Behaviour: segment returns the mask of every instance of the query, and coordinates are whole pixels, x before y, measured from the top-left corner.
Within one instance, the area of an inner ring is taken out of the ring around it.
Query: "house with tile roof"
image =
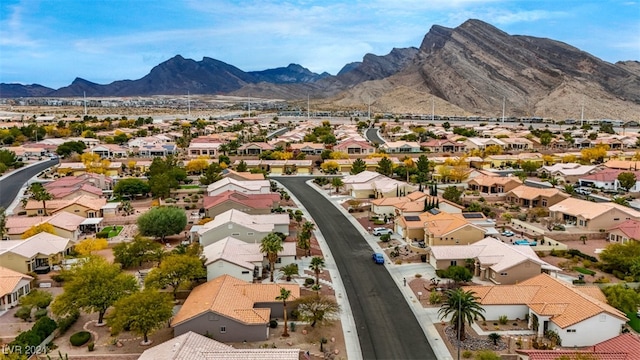
[[[72,187],[56,187],[47,191],[52,195],[54,199],[71,199],[82,195],[95,198],[101,198],[105,197],[102,189],[96,187],[90,184],[83,184],[78,186]]]
[[[379,148],[384,150],[388,153],[417,153],[421,152],[420,144],[416,142],[406,141],[390,141],[380,145]]]
[[[247,194],[267,194],[271,193],[271,188],[269,180],[251,180],[247,181],[243,180],[237,180],[227,177],[208,185],[207,190],[207,194],[210,196],[215,196],[227,191],[235,191]]]
[[[607,230],[608,234],[608,240],[613,243],[619,243],[623,244],[632,241],[640,241],[640,220],[635,219],[631,219],[623,222]]]
[[[20,297],[28,294],[31,290],[31,283],[34,279],[30,276],[24,274],[2,266],[0,266],[0,313],[10,309],[16,306],[18,306]]]
[[[268,143],[264,142],[254,142],[250,143],[244,144],[237,149],[237,153],[241,155],[259,155],[266,151],[272,151],[276,148],[274,146]]]
[[[622,223],[627,220],[640,220],[640,212],[631,208],[611,202],[605,203],[597,203],[575,198],[568,198],[558,203],[549,207],[550,214],[550,218],[557,223],[561,223],[580,228],[581,230],[592,231],[598,231],[610,228]]]
[[[106,199],[102,198],[95,198],[85,195],[81,195],[70,199],[64,199],[50,200],[45,202],[46,208],[48,214],[54,214],[61,211],[64,211],[87,218],[95,218],[102,217],[102,209],[107,203]],[[44,210],[42,201],[29,200],[24,208],[28,216],[44,215],[45,211]]]
[[[53,265],[57,264],[64,259],[64,256],[69,254],[72,248],[75,243],[69,239],[44,232],[42,232],[23,240],[16,240],[0,241],[0,264],[12,270],[22,273],[34,272],[39,273],[48,273]]]
[[[482,240],[487,232],[487,229],[472,223],[464,213],[457,214],[453,213],[440,212],[435,215],[428,217],[424,225],[424,241],[428,246],[447,245],[468,245],[476,242]],[[483,215],[477,214],[481,217]]]
[[[366,141],[355,140],[350,138],[335,145],[333,148],[334,151],[339,151],[344,152],[348,154],[371,154],[375,153],[376,148]]]
[[[636,177],[636,183],[627,191],[632,192],[640,192],[640,171],[634,170],[627,170],[606,168],[601,170],[578,178],[578,182],[580,186],[597,188],[605,190],[618,191],[622,191],[626,190],[622,188],[618,179],[619,174],[627,172],[628,173],[633,173]]]
[[[282,302],[274,299],[280,295],[281,287],[291,291],[290,301],[300,298],[300,289],[298,285],[249,283],[229,275],[223,275],[194,288],[178,312],[171,321],[170,325],[174,330],[174,335],[178,336],[191,331],[202,335],[208,334],[215,340],[226,342],[263,341],[269,339],[269,331],[268,322],[273,318],[281,318],[283,314]]]
[[[445,139],[431,139],[427,141],[420,143],[421,147],[432,153],[447,153],[464,152],[466,148],[465,144],[461,142],[456,142],[451,140]]]
[[[213,220],[202,225],[197,232],[199,238],[200,244],[204,247],[226,237],[231,236],[237,239],[250,243],[259,243],[264,237],[273,232],[279,232],[288,235],[290,220],[288,214],[250,215],[238,210],[233,209],[217,215]]]
[[[268,268],[269,264],[264,253],[260,251],[260,243],[250,243],[230,237],[226,237],[203,248],[203,255],[206,259],[204,264],[207,270],[207,280],[211,280],[223,275],[229,275],[248,282],[253,282],[254,279],[261,278],[263,269]],[[276,269],[293,263],[295,263],[296,258],[296,243],[292,242],[284,242],[282,251],[278,253],[278,258],[276,262]]]
[[[222,176],[226,178],[230,178],[241,181],[265,180],[264,174],[260,173],[242,172],[238,172],[234,170],[230,169],[226,169],[222,171]],[[238,166],[240,162],[239,160],[234,162],[234,166]]]
[[[87,174],[87,169],[85,164],[81,162],[64,162],[59,164],[56,171],[61,176],[70,176],[68,175],[77,176]],[[106,169],[104,174],[107,176],[117,176],[121,174],[122,170],[122,163],[118,162],[112,161]]]
[[[197,333],[190,331],[147,349],[142,353],[138,360],[211,360],[216,359],[239,360],[299,360],[301,350],[294,348],[271,348],[249,349],[238,349]]]
[[[98,154],[101,158],[110,159],[119,158],[123,158],[127,157],[130,151],[129,149],[121,145],[115,144],[101,144],[86,150],[85,152],[89,152],[94,154]]]
[[[436,269],[446,269],[452,265],[465,266],[468,259],[474,259],[474,267],[473,274],[482,280],[504,285],[517,283],[544,273],[554,274],[562,270],[540,259],[530,246],[512,245],[491,237],[488,237],[473,244],[465,246],[447,245],[430,247],[427,255],[429,263]]]
[[[23,234],[32,227],[42,224],[47,223],[52,225],[54,230],[53,234],[65,238],[77,241],[79,236],[83,229],[82,224],[87,218],[67,212],[59,212],[49,216],[33,216],[29,217],[21,216],[8,216],[6,223],[6,237],[11,240],[21,240]]]
[[[321,143],[303,142],[301,143],[294,143],[289,146],[291,150],[294,154],[303,153],[307,155],[320,155],[326,148],[324,144]]]
[[[483,174],[475,177],[467,182],[470,191],[471,190],[486,194],[502,194],[510,191],[517,187],[522,185],[522,181],[516,177],[509,177],[491,176]]]
[[[404,196],[398,197],[386,197],[375,199],[371,201],[372,206],[371,211],[375,214],[380,216],[385,215],[393,216],[399,214],[399,209],[406,207],[410,204],[418,205],[417,212],[422,214],[424,207],[424,201],[427,196],[426,193],[419,191],[415,191]]]
[[[593,165],[584,165],[576,163],[557,163],[555,164],[542,166],[538,171],[538,175],[550,178],[552,177],[557,178],[560,183],[575,183],[581,178],[597,171],[597,166]]]
[[[570,197],[570,195],[556,188],[536,188],[525,185],[521,185],[506,193],[506,201],[524,208],[545,207],[551,206]]]
[[[487,320],[494,320],[505,314],[509,319],[529,317],[529,328],[535,331],[541,338],[546,330],[553,330],[560,336],[563,347],[582,346],[591,346],[615,337],[619,335],[624,324],[629,320],[624,313],[614,308],[606,303],[606,298],[599,288],[587,286],[576,286],[546,274],[542,274],[513,285],[475,286],[462,288],[475,292],[479,302],[485,311],[484,315]]]
[[[214,196],[205,196],[203,200],[203,208],[205,209],[207,217],[213,218],[219,214],[232,209],[235,209],[251,215],[270,214],[273,209],[277,208],[280,200],[280,195],[276,193],[262,194],[246,194],[233,190],[229,190]]]
[[[640,169],[640,161],[634,160],[607,160],[603,165],[604,167],[614,169],[629,170],[634,171]]]

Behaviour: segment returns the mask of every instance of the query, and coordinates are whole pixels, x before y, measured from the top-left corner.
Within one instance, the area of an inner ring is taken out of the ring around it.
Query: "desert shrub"
[[[501,358],[500,356],[489,350],[481,350],[476,353],[475,358],[477,360],[500,360]]]
[[[70,341],[73,346],[79,346],[83,345],[88,342],[91,338],[91,334],[87,331],[81,331],[76,333],[75,333],[70,337]]]
[[[38,320],[45,317],[48,313],[47,309],[39,309],[35,312],[34,316],[36,320]]]
[[[65,281],[64,275],[62,274],[53,274],[55,275],[51,275],[51,279],[56,282],[60,283]]]
[[[31,317],[32,307],[30,306],[22,306],[15,312],[14,316],[19,318],[23,320],[24,321],[28,321]]]
[[[609,283],[610,281],[610,279],[609,278],[605,276],[602,276],[600,277],[593,282],[596,283]]]
[[[380,219],[376,220],[373,221],[374,225],[383,225],[385,224],[384,220],[378,220]]]
[[[502,325],[503,325],[507,324],[508,320],[508,319],[507,315],[502,315],[500,316],[499,317],[498,322]]]
[[[92,352],[93,350],[94,352],[95,344],[94,342],[90,342],[88,345],[88,351]]]
[[[21,333],[16,337],[14,341],[10,343],[9,347],[13,349],[14,345],[16,349],[19,346],[24,349],[27,349],[38,346],[43,340],[36,332],[30,330]]]
[[[34,325],[30,331],[35,333],[43,340],[52,333],[57,327],[56,322],[52,319],[46,316],[38,320]]]
[[[392,239],[391,238],[390,234],[384,234],[380,236],[380,240],[383,242],[388,242]]]
[[[440,304],[442,301],[442,294],[434,290],[433,289],[430,293],[429,300],[430,304]]]
[[[101,239],[105,238],[109,238],[108,237],[109,232],[107,230],[106,233],[103,229],[103,231],[101,231],[97,233],[96,234],[96,238],[101,238]]]
[[[60,333],[61,335],[65,332],[78,320],[80,315],[79,312],[74,312],[67,316],[62,318],[58,319],[58,325]]]
[[[466,359],[468,359],[472,357],[473,353],[472,351],[468,350],[464,350],[462,353],[462,357]]]
[[[270,320],[269,325],[270,328],[274,328],[275,329],[278,325],[277,321],[275,320]]]
[[[566,253],[572,256],[576,256],[586,260],[588,260],[594,263],[598,262],[598,259],[590,255],[585,254],[580,251],[576,249],[569,249]]]
[[[586,284],[585,280],[577,279],[575,279],[571,282],[574,284],[578,284],[578,285],[582,284]]]
[[[306,278],[305,281],[305,286],[310,286],[314,284],[315,282],[315,280],[311,278]]]

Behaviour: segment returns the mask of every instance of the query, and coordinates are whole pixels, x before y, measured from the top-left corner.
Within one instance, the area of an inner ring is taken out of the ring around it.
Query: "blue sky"
[[[199,61],[205,56],[224,61],[245,71],[261,70],[297,63],[317,73],[325,71],[335,75],[346,63],[361,60],[366,53],[385,55],[394,47],[418,46],[432,25],[455,27],[470,18],[483,20],[510,34],[527,35],[550,38],[568,43],[607,61],[640,60],[640,0],[357,0],[333,1],[291,0],[287,1],[259,0],[236,1],[228,0],[23,0],[1,0],[0,5],[0,82],[35,83],[55,88],[68,85],[77,77],[103,84],[122,79],[137,79],[147,74],[152,67],[178,54]]]

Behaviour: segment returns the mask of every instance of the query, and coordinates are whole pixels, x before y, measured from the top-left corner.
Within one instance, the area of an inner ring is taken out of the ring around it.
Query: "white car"
[[[379,236],[387,234],[391,235],[392,233],[393,235],[393,231],[390,229],[382,227],[378,227],[373,229],[373,235],[375,236]]]

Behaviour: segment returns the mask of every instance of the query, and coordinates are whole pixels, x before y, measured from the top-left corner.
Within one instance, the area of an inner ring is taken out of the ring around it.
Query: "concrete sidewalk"
[[[390,259],[385,255],[385,266],[394,280],[412,310],[437,358],[441,360],[452,360],[453,358],[448,349],[434,325],[440,322],[437,312],[437,308],[424,308],[416,298],[409,286],[404,286],[404,278],[413,278],[416,273],[422,274],[424,278],[430,278],[435,276],[435,269],[423,263],[415,264],[394,265]],[[345,290],[329,249],[320,231],[316,230],[315,234],[322,249],[327,267],[330,271],[337,299],[342,309],[341,317],[348,357],[350,359],[362,359],[355,321],[351,313]],[[311,179],[306,183],[331,201],[359,231],[374,251],[384,253],[383,249],[378,244],[378,238],[369,233],[341,204],[345,200],[350,197],[331,195],[331,191],[321,189],[314,184]],[[306,210],[296,198],[292,196],[294,202],[302,210],[306,217],[310,218]]]

